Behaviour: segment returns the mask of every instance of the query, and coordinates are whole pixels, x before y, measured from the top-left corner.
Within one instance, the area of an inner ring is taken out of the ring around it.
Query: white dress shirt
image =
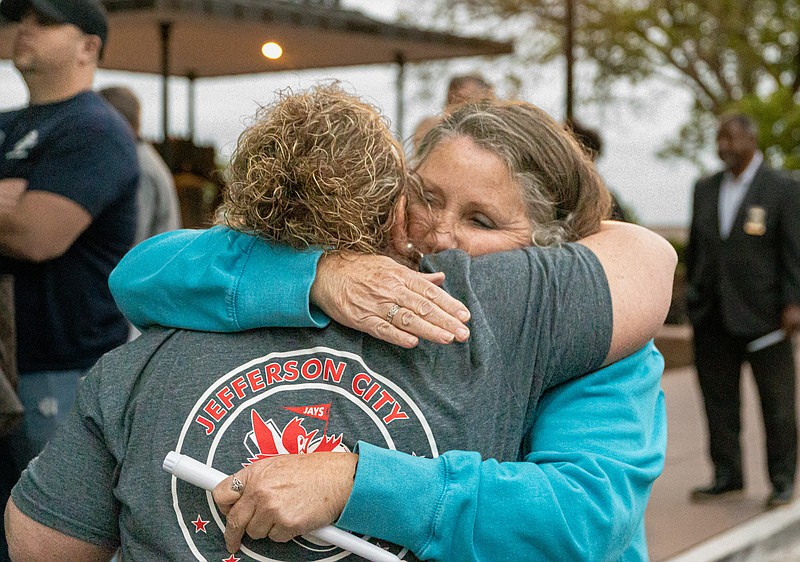
[[[729,236],[743,199],[758,169],[763,162],[763,154],[757,150],[751,161],[743,172],[738,176],[734,176],[730,170],[724,172],[720,190],[718,207],[720,237],[725,240]]]

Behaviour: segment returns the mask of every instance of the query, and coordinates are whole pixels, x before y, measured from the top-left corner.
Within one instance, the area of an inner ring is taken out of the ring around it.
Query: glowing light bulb
[[[268,42],[263,44],[261,49],[263,56],[269,59],[275,60],[281,57],[283,53],[282,47],[278,44],[274,42]]]

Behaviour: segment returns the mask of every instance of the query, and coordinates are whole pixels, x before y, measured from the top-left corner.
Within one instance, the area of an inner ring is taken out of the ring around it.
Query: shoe
[[[764,505],[768,509],[787,505],[792,502],[793,496],[793,488],[780,489],[774,489]]]
[[[699,502],[717,499],[728,498],[740,494],[743,490],[743,484],[738,482],[730,483],[722,483],[716,482],[708,487],[702,487],[693,489],[690,495],[690,499],[695,502]]]

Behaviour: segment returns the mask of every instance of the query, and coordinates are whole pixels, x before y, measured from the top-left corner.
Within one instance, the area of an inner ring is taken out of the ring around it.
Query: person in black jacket
[[[788,176],[769,167],[758,149],[756,123],[746,115],[725,116],[720,123],[717,136],[718,155],[727,169],[701,181],[695,186],[692,221],[686,259],[688,276],[687,307],[694,330],[695,362],[708,422],[710,456],[714,467],[714,482],[709,486],[693,490],[691,496],[695,502],[719,497],[743,490],[740,442],[740,379],[742,362],[748,361],[751,366],[760,397],[766,433],[768,472],[773,489],[766,507],[788,504],[792,499],[797,455],[797,430],[795,402],[795,372],[791,336],[800,327],[800,184]]]

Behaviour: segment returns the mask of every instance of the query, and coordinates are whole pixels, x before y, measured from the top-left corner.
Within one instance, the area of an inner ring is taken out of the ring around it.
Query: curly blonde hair
[[[401,147],[390,132],[387,123],[372,106],[345,92],[336,84],[316,86],[302,93],[280,92],[275,102],[258,111],[255,123],[241,134],[229,168],[229,184],[225,190],[222,208],[223,222],[234,229],[245,231],[301,249],[316,245],[326,251],[347,250],[362,253],[374,253],[386,250],[396,202],[410,180]]]

